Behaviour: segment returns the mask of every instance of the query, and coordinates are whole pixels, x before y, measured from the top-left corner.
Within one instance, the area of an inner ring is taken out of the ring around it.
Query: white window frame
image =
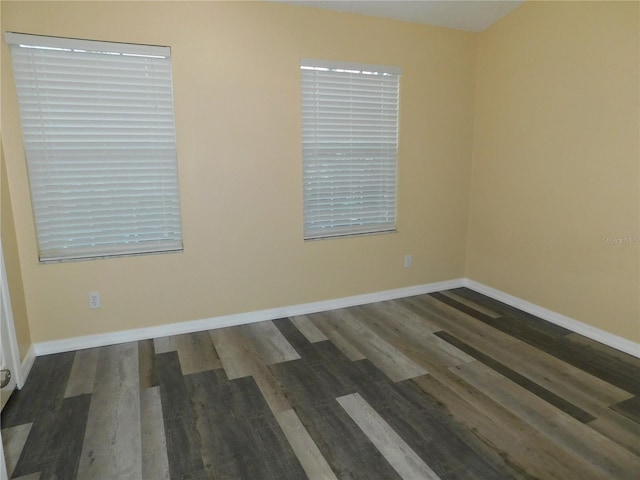
[[[6,32],[5,39],[11,50],[25,148],[40,261],[49,262],[127,255],[183,251],[174,118],[171,55],[169,47],[84,40]]]
[[[397,67],[310,59],[303,59],[300,63],[302,94],[302,136],[303,156],[304,240],[391,232],[396,231],[398,144],[399,136],[399,94],[401,69]]]

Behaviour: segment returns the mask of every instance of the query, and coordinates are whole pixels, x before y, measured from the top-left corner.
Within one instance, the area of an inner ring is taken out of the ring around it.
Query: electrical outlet
[[[406,254],[404,257],[404,267],[407,268],[412,267],[412,255],[410,254]]]
[[[101,304],[100,293],[98,292],[91,292],[88,294],[89,298],[89,308],[92,309],[97,309],[101,308]]]

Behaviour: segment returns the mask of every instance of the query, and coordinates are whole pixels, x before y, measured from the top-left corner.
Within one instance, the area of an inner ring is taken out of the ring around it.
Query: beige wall
[[[2,43],[2,121],[8,176],[31,332],[34,343],[336,298],[464,277],[472,140],[476,36],[470,33],[280,4],[240,2],[91,2],[2,2],[2,30],[125,42],[171,45],[173,58],[175,106],[185,253],[42,265],[38,263],[27,177],[8,48]],[[398,233],[304,243],[302,239],[302,213],[299,60],[304,57],[394,65],[402,68],[399,173]],[[87,292],[100,291],[103,309],[88,310]],[[413,253],[414,268],[403,269],[403,255]]]
[[[2,44],[2,123],[9,190],[24,289],[25,311],[34,342],[130,329],[335,298],[463,277],[470,278],[627,339],[640,342],[639,251],[639,209],[638,3],[630,2],[529,2],[481,34],[475,34],[281,4],[244,2],[2,2],[2,30],[172,46],[175,103],[185,248],[185,253],[39,265],[8,48]],[[398,225],[397,234],[311,242],[302,242],[300,111],[298,61],[305,57],[402,66]],[[103,309],[89,311],[86,293],[97,290],[102,294]],[[414,255],[414,268],[404,269],[401,262],[406,252]],[[627,244],[607,244],[606,239],[631,238]],[[3,195],[3,226],[8,202]]]
[[[627,339],[640,342],[639,225],[640,214],[639,105],[639,3],[633,2],[528,2],[479,36],[470,223],[467,256],[467,277]],[[611,244],[607,239],[627,239]]]
[[[19,262],[18,247],[12,212],[10,193],[7,180],[5,160],[2,145],[0,140],[0,235],[2,242],[2,252],[4,259],[13,317],[20,359],[23,360],[31,345],[31,338],[26,307],[21,270]]]

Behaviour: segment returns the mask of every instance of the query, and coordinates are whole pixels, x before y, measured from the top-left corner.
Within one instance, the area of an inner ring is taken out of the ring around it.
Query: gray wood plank
[[[291,322],[294,324],[307,339],[311,343],[313,343],[328,340],[328,337],[318,329],[308,316],[304,315],[290,317]]]
[[[290,402],[292,398],[300,400],[305,399],[315,402],[332,402],[336,397],[356,392],[356,384],[353,377],[363,374],[357,362],[352,362],[338,350],[336,346],[329,342],[309,343],[287,318],[286,320],[277,320],[277,325],[291,344],[301,353],[303,360],[270,366]],[[371,380],[387,379],[385,375],[376,369],[378,376]]]
[[[387,312],[383,312],[372,306],[363,306],[349,309],[371,329],[403,353],[428,371],[430,364],[446,366],[452,366],[473,361],[472,357],[438,337],[432,328],[420,329],[424,325],[416,318],[407,317],[401,318],[391,315]]]
[[[256,350],[255,343],[249,338],[236,328],[213,330],[208,333],[220,354],[222,364],[229,379],[236,379],[251,375],[254,379],[273,413],[279,412],[291,409],[289,402],[281,390],[278,382],[269,367],[263,360],[261,356]]]
[[[273,373],[270,367],[257,361],[252,368],[252,376],[258,386],[262,395],[273,413],[290,410],[291,406],[286,396],[282,390],[281,385]]]
[[[529,424],[460,378],[445,370],[434,369],[431,374],[411,380],[421,389],[445,406],[453,419],[473,433],[472,438],[466,437],[466,443],[483,457],[494,464],[503,464],[503,469],[511,471],[510,478],[529,479],[533,478],[562,480],[572,478],[588,479],[593,480],[606,478],[602,471],[596,469],[577,455],[562,449]]]
[[[142,475],[141,448],[141,431],[138,350],[137,342],[129,343],[100,348],[95,385],[87,422],[87,429],[78,471],[78,478],[90,479],[103,478],[140,479]]]
[[[363,374],[356,362],[352,362],[332,344],[328,342],[309,343],[290,321],[286,319],[275,322],[287,339],[301,354],[303,360],[282,363],[271,366],[285,394],[306,430],[337,477],[351,479],[395,479],[400,478],[378,451],[335,400],[335,397],[354,393],[354,376]],[[383,373],[379,372],[375,379],[386,379]]]
[[[27,439],[13,474],[17,477],[33,473],[40,472],[43,478],[75,478],[79,462],[90,403],[90,395],[77,395],[63,400],[59,410],[55,412],[39,412]]]
[[[460,439],[461,432],[448,419],[448,415],[443,408],[419,393],[417,388],[410,389],[405,382],[394,383],[368,360],[352,362],[340,354],[332,344],[325,342],[310,344],[289,321],[278,320],[276,324],[290,342],[301,354],[303,361],[274,366],[288,398],[297,411],[303,416],[304,409],[324,405],[331,406],[334,398],[357,392],[361,394],[428,465],[445,480],[461,479],[510,478],[505,475],[501,464],[489,464],[467,447]],[[330,455],[320,447],[325,455]]]
[[[155,354],[160,354],[165,353],[172,352],[177,350],[176,341],[176,336],[164,336],[166,337],[161,337],[153,339],[154,348]]]
[[[276,413],[276,418],[282,430],[310,480],[337,480],[337,478],[324,457],[298,417],[294,410],[287,410]]]
[[[446,332],[438,332],[435,334],[458,348],[505,377],[514,382],[545,401],[578,420],[584,423],[592,421],[596,418],[587,412],[534,382],[528,378],[520,374],[509,367],[497,361],[451,335]]]
[[[35,473],[23,476],[17,477],[13,477],[13,479],[11,480],[39,480],[41,477],[41,472],[36,472],[38,473]]]
[[[491,306],[490,308],[505,312],[505,318],[496,320],[482,314],[469,312],[477,319],[493,327],[501,330],[549,354],[624,390],[633,394],[640,394],[640,383],[637,379],[637,367],[621,360],[620,355],[616,353],[609,353],[603,349],[589,349],[567,338],[571,331],[467,289],[462,289],[459,293],[465,297]],[[456,308],[464,311],[466,307],[435,292],[433,297],[450,304],[454,303]]]
[[[241,326],[236,328],[242,337],[252,346],[253,350],[264,364],[269,365],[294,360],[300,359],[300,355],[286,340],[272,321],[265,321]]]
[[[90,349],[80,350],[76,352],[73,364],[64,397],[67,398],[79,395],[93,393],[99,348],[92,348]]]
[[[640,397],[636,396],[618,403],[611,406],[610,408],[615,411],[623,415],[631,420],[637,424],[640,424]]]
[[[640,459],[602,435],[592,431],[585,425],[555,408],[516,384],[511,382],[486,366],[476,362],[454,367],[450,370],[519,416],[557,444],[559,448],[567,449],[580,456],[587,462],[600,468],[609,478],[637,480],[637,474],[640,470]]]
[[[218,354],[226,374],[229,379],[241,378],[252,374],[254,362],[253,358],[254,356],[253,350],[248,346],[243,337],[235,328],[221,328],[223,329],[210,330],[209,334],[212,341]]]
[[[638,356],[634,356],[620,351],[584,336],[577,333],[573,333],[566,335],[566,339],[578,345],[584,346],[586,350],[594,350],[600,352],[617,359],[621,362],[626,364],[636,369],[640,369],[640,346],[638,352],[637,351]]]
[[[503,321],[497,322],[489,320],[488,324],[491,324],[499,328],[501,326],[508,329],[518,338],[523,339],[529,334],[533,334],[537,333],[547,337],[561,338],[572,332],[566,328],[540,319],[540,318],[482,294],[467,288],[451,289],[450,291],[462,297],[484,306],[494,312],[502,314]],[[474,317],[487,324],[487,318],[480,311],[480,316],[476,316],[474,312],[470,312]],[[441,292],[437,292],[431,295],[435,297],[442,297]],[[461,308],[461,304],[457,302],[457,308]],[[523,336],[518,336],[520,332]]]
[[[357,393],[337,398],[338,402],[377,448],[396,471],[405,480],[423,479],[428,480],[440,480],[440,478],[407,444],[389,425],[360,395]]]
[[[627,418],[612,411],[605,411],[606,416],[600,417],[588,423],[588,426],[606,437],[610,439],[640,458],[640,424],[630,422]]]
[[[236,418],[249,439],[248,449],[252,452],[259,465],[259,474],[252,477],[257,479],[288,478],[303,479],[307,478],[303,468],[278,424],[277,420],[265,401],[253,378],[244,378],[231,381],[231,395],[229,402],[233,418]]]
[[[302,423],[337,477],[341,479],[364,480],[383,480],[400,479],[400,477],[362,431],[357,426],[334,399],[327,403],[312,403],[306,402],[296,407],[296,411]]]
[[[229,381],[220,370],[202,372],[184,378],[188,394],[194,407],[196,426],[201,444],[201,454],[209,478],[224,479],[249,478],[253,479],[292,478],[306,479],[304,471],[251,376]]]
[[[383,317],[395,320],[396,323],[405,325],[405,329],[413,335],[423,335],[426,333],[432,333],[441,330],[438,324],[430,321],[429,318],[417,313],[404,305],[400,300],[391,300],[389,301],[381,302],[371,305],[378,314]],[[367,308],[367,305],[363,305],[362,308]]]
[[[254,473],[252,453],[247,449],[248,443],[245,433],[237,424],[235,419],[231,414],[228,403],[231,399],[230,382],[220,370],[213,370],[192,375],[184,379],[185,389],[183,394],[192,407],[192,412],[189,416],[188,433],[190,442],[188,456],[197,456],[198,477],[225,480],[235,478],[251,478]],[[177,477],[172,469],[172,478],[190,478],[187,470],[188,464],[183,464],[183,475]]]
[[[185,375],[213,369],[222,368],[222,364],[216,352],[208,332],[199,332],[174,336],[174,342],[178,354],[183,375]]]
[[[393,381],[399,381],[427,374],[425,370],[368,328],[345,309],[331,311],[332,315],[325,318],[331,326],[341,333],[349,342],[354,344],[358,350],[362,352]]]
[[[363,354],[339,332],[326,321],[326,317],[327,313],[319,313],[317,314],[309,315],[314,325],[348,358],[353,361],[361,360],[367,357]]]
[[[539,385],[551,391],[592,414],[597,407],[606,408],[612,404],[630,398],[632,394],[579,369],[520,340],[484,324],[450,306],[425,295],[401,299],[402,303],[420,313],[449,333],[534,381]]]
[[[442,291],[441,294],[450,298],[458,302],[479,312],[492,318],[499,318],[503,316],[503,313],[496,312],[479,304],[457,294],[452,291]]]
[[[53,424],[50,428],[49,446],[46,450],[50,457],[41,464],[40,472],[42,478],[53,478],[57,479],[68,478],[83,478],[78,475],[78,470],[86,429],[91,399],[90,395],[85,394],[65,399],[62,407]]]
[[[474,479],[479,480],[490,478],[494,480],[514,478],[512,469],[506,468],[504,463],[477,453],[469,431],[452,421],[446,407],[424,393],[411,381],[391,382],[386,378],[376,383],[356,379],[358,392],[424,461],[444,480]],[[372,365],[368,362],[360,362],[363,368]],[[371,375],[363,375],[367,378]]]
[[[142,463],[142,478],[150,480],[169,480],[169,469],[164,428],[164,424],[159,386],[143,389],[140,394],[141,408],[141,441]]]
[[[183,479],[204,480],[208,478],[201,452],[201,438],[196,425],[196,416],[192,400],[188,394],[185,379],[182,374],[177,352],[174,351],[156,355],[156,367],[158,372],[162,372],[158,377],[161,401],[163,412],[164,427],[170,475],[171,479]],[[211,372],[219,372],[218,369]]]
[[[150,339],[145,340],[138,341],[139,365],[140,389],[152,388],[158,385],[155,369],[154,355],[155,357],[154,341]]]
[[[60,410],[73,363],[75,352],[61,353],[36,357],[30,372],[28,379],[23,388],[14,392],[2,411],[0,423],[3,428],[34,422],[40,412],[56,412]]]
[[[11,427],[2,429],[2,439],[7,471],[10,478],[14,470],[19,459],[33,424],[34,423],[28,423],[26,424],[18,425]]]

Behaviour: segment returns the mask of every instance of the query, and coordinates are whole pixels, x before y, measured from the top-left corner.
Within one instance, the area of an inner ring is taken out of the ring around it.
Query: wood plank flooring
[[[463,480],[476,479],[601,479],[638,480],[640,476],[640,360],[464,288],[436,293],[254,324],[38,357],[23,389],[15,393],[2,413],[0,424],[10,478],[23,480],[68,479],[216,479],[331,480],[344,479]]]

